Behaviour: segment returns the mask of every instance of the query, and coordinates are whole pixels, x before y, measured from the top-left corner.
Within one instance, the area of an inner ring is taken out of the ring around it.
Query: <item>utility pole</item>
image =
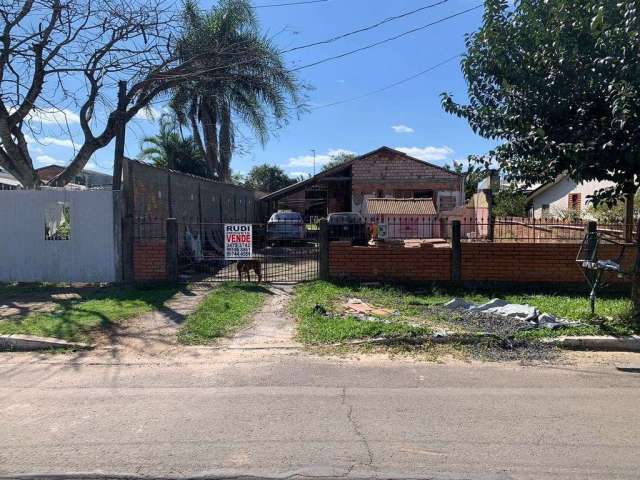
[[[117,114],[116,137],[113,172],[112,186],[112,190],[121,190],[121,182],[124,158],[125,137],[126,129],[125,117],[127,102],[126,96],[127,86],[127,81],[118,81],[118,99]]]
[[[316,151],[317,150],[313,149],[311,151],[313,154],[313,174],[315,177],[316,171]]]

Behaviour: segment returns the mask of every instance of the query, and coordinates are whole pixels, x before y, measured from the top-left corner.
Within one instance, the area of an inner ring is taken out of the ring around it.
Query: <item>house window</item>
[[[418,190],[420,191],[415,191],[413,195],[414,198],[419,198],[424,199],[433,198],[433,191],[431,190]]]
[[[379,188],[376,192],[376,198],[384,198],[384,191],[380,189]]]
[[[46,206],[45,211],[45,240],[69,240],[71,235],[71,219],[70,204],[66,202],[55,202]]]
[[[571,193],[568,197],[568,209],[570,210],[579,212],[581,209],[581,194],[579,193]]]
[[[550,213],[550,205],[548,204],[543,204],[542,207],[542,216],[544,217],[548,217]]]

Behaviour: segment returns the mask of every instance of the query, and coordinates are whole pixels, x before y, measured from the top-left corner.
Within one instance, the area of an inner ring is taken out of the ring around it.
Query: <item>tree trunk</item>
[[[231,179],[231,168],[230,168],[233,146],[233,129],[231,117],[231,113],[229,105],[225,103],[221,112],[220,139],[220,153],[219,176],[222,181],[229,182]]]
[[[635,190],[625,193],[624,197],[625,207],[624,226],[625,224],[625,241],[629,243],[633,241],[634,210],[635,196],[637,189],[633,188]]]
[[[217,174],[219,167],[218,147],[217,126],[217,109],[213,106],[205,104],[201,107],[200,114],[200,120],[202,124],[203,130],[205,149],[205,158],[212,177]]]
[[[633,312],[634,318],[638,321],[640,321],[640,220],[638,220],[635,240],[636,244],[635,246],[636,256],[632,272],[632,292],[631,296],[633,305]]]
[[[203,144],[199,129],[198,124],[196,117],[195,112],[190,112],[189,116],[189,120],[191,125],[193,139],[203,159],[206,163],[206,153]]]

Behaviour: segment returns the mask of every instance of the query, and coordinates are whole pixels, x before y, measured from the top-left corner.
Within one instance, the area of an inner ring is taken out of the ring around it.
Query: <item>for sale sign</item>
[[[252,224],[225,224],[225,260],[237,260],[252,259]]]

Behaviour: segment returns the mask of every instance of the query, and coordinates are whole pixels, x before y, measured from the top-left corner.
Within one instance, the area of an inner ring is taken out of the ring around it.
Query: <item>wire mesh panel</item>
[[[232,260],[225,258],[225,223],[179,224],[178,233],[178,260],[180,275],[183,280],[214,281],[256,281],[277,283],[282,282],[296,282],[317,279],[319,275],[319,230],[317,224],[308,224],[292,221],[284,221],[265,224],[251,224],[251,255],[246,258]]]

